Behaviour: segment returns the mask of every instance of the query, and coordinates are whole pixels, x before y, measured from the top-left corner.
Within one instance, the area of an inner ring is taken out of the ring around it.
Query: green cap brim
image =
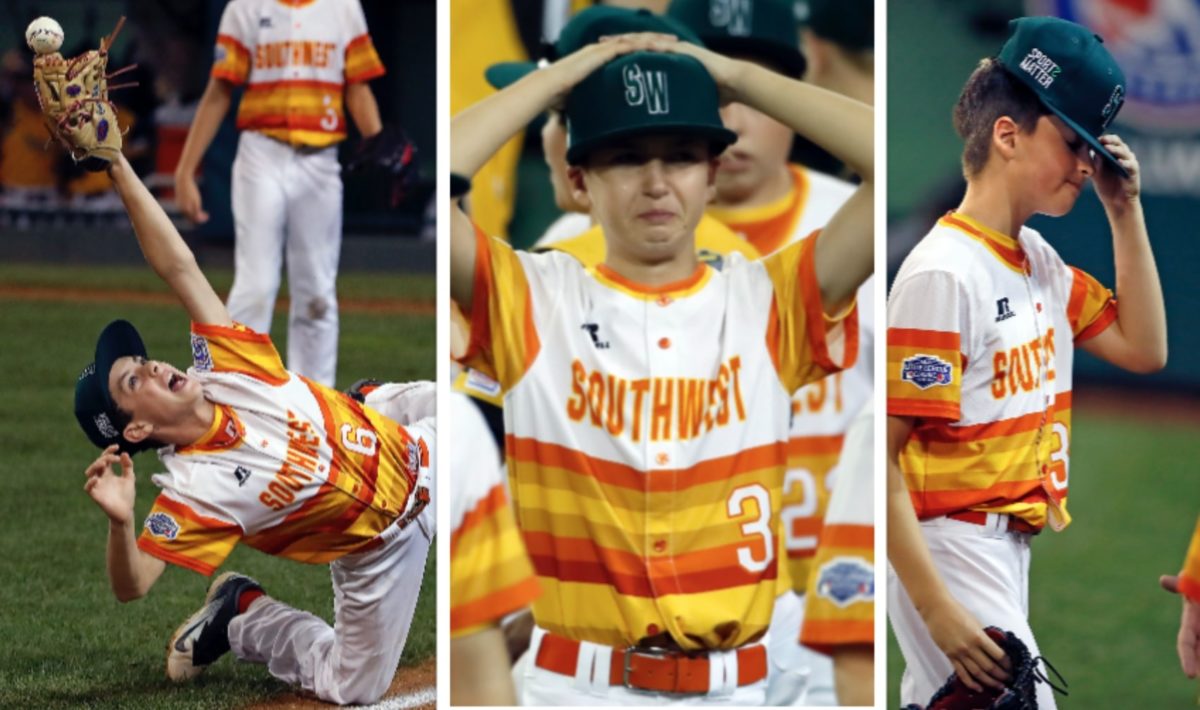
[[[1088,144],[1094,150],[1106,160],[1124,177],[1129,178],[1129,173],[1105,147],[1099,142],[1097,137],[1092,136],[1079,124],[1057,108],[1046,102],[1042,102],[1044,106],[1052,112]]]
[[[686,136],[706,139],[714,146],[718,148],[718,153],[737,141],[737,135],[729,129],[682,123],[677,124],[662,123],[649,127],[643,126],[625,127],[593,136],[589,140],[569,147],[566,156],[568,164],[579,165],[589,153],[615,140],[630,136],[646,135],[662,133],[674,136]]]
[[[489,84],[497,89],[503,89],[536,70],[538,66],[535,62],[502,62],[489,66],[485,71],[485,77]]]

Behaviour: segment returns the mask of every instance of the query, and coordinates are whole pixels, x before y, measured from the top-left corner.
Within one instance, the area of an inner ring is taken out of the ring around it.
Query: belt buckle
[[[692,696],[706,695],[708,691],[657,690],[638,687],[631,684],[632,661],[634,654],[660,658],[670,658],[674,656],[687,656],[675,650],[635,646],[629,646],[624,649],[624,655],[622,679],[622,686],[631,691],[655,695]],[[677,663],[675,678],[678,685],[679,671]]]

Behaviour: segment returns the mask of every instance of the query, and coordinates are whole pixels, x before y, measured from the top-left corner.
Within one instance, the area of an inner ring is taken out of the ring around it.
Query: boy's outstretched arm
[[[1099,139],[1129,173],[1129,177],[1123,177],[1097,157],[1094,185],[1103,205],[1113,233],[1118,318],[1115,322],[1099,334],[1083,343],[1083,349],[1121,368],[1142,374],[1162,370],[1167,361],[1167,336],[1164,299],[1140,201],[1140,172],[1136,157],[1127,145],[1116,135],[1104,135]]]
[[[231,326],[232,320],[224,304],[208,282],[199,268],[194,256],[160,205],[138,177],[122,154],[110,165],[108,172],[123,202],[135,232],[142,253],[157,275],[170,286],[185,307],[192,321],[205,324]]]

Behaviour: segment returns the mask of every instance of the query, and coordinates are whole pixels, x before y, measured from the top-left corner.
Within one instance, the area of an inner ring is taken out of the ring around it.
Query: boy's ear
[[[122,433],[126,441],[132,444],[137,444],[149,437],[153,431],[153,425],[146,422],[139,422],[131,421],[124,429]]]
[[[1017,135],[1020,131],[1020,127],[1010,116],[1001,116],[993,123],[992,142],[992,148],[1006,160],[1011,160],[1015,153],[1015,147]]]
[[[583,170],[580,166],[574,165],[569,165],[567,171],[567,178],[570,185],[574,200],[587,211],[591,211],[592,205],[583,175]]]

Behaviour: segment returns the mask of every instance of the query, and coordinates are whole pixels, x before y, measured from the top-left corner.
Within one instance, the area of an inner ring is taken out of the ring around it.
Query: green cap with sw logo
[[[589,152],[615,139],[651,133],[695,136],[708,140],[716,154],[736,140],[736,135],[724,127],[719,115],[719,103],[716,83],[698,60],[683,55],[647,52],[638,52],[617,58],[594,72],[574,87],[567,98],[568,142],[567,159],[570,164],[580,164]]]
[[[667,11],[668,16],[681,23],[697,34],[707,47],[723,54],[765,61],[787,75],[798,78],[803,76],[806,66],[805,56],[799,50],[799,26],[795,0],[672,0]]]
[[[1123,175],[1128,174],[1098,141],[1122,106],[1126,91],[1125,75],[1105,46],[1101,38],[1086,27],[1062,19],[1047,17],[1028,17],[1010,21],[1010,36],[996,59],[1012,75],[1033,91],[1047,108],[1061,119]]]

